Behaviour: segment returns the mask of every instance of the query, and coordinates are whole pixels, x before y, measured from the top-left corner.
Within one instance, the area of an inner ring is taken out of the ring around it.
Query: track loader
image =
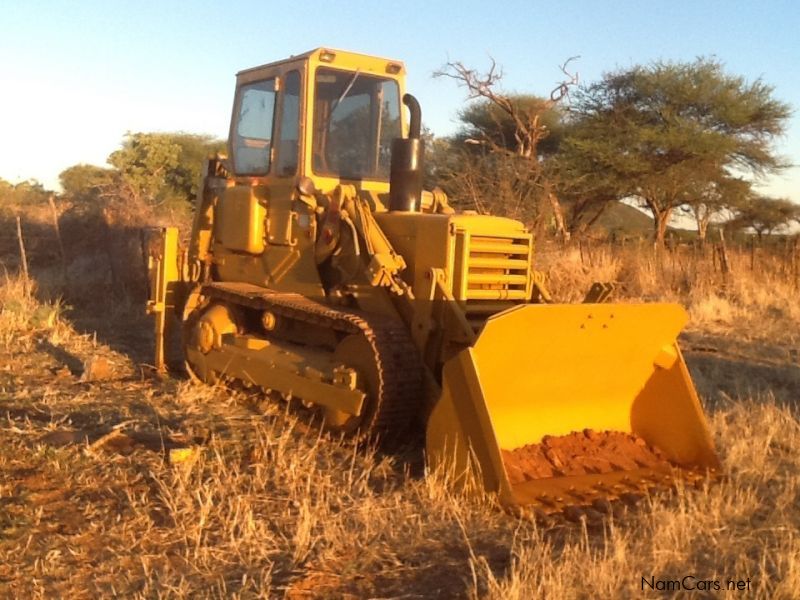
[[[425,427],[427,459],[432,467],[449,469],[455,482],[473,481],[508,505],[554,513],[573,506],[589,506],[682,479],[697,480],[720,467],[696,392],[676,341],[688,316],[675,304],[551,304],[532,266],[533,237],[522,223],[504,217],[454,212],[443,192],[422,190],[423,154],[419,104],[404,91],[405,67],[401,62],[322,48],[238,73],[227,156],[208,159],[190,240],[182,250],[175,228],[159,229],[150,250],[151,295],[148,306],[156,321],[156,364],[162,368],[169,312],[179,320],[185,364],[192,376],[206,383],[236,380],[278,398],[294,399],[319,412],[326,428],[358,436],[402,439],[415,421]]]

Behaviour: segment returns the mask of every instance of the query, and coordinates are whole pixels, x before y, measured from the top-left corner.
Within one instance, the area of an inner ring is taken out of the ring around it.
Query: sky
[[[227,136],[236,71],[323,46],[403,60],[408,70],[407,89],[421,101],[424,123],[438,135],[452,134],[466,94],[453,81],[431,75],[448,61],[461,61],[467,66],[486,70],[492,57],[503,68],[503,90],[546,95],[563,78],[558,66],[571,56],[581,57],[572,63],[584,84],[597,80],[606,72],[660,59],[683,61],[702,56],[720,59],[728,72],[775,86],[774,96],[795,108],[787,133],[776,147],[792,164],[800,164],[800,6],[797,0],[729,1],[645,0],[474,1],[340,2],[248,0],[244,1],[96,0],[7,2],[0,15],[0,177],[13,182],[34,178],[57,190],[59,173],[74,163],[104,164],[109,154],[118,148],[126,132],[179,131]],[[800,202],[800,168],[793,168],[762,183],[763,192]]]

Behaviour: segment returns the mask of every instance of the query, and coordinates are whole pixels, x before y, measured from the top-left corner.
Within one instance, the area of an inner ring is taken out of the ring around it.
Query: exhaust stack
[[[410,110],[410,125],[408,138],[397,138],[393,140],[392,145],[390,180],[390,195],[389,210],[395,212],[419,212],[421,203],[422,183],[424,171],[424,141],[420,138],[421,128],[421,110],[418,102],[415,97],[407,93],[403,97],[403,102]]]

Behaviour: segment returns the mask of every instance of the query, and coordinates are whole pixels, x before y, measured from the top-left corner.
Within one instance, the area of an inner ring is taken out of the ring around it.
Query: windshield
[[[399,89],[396,81],[364,74],[359,71],[351,72],[339,71],[327,68],[319,68],[316,73],[315,84],[313,151],[312,164],[315,173],[349,179],[389,180],[391,143],[394,138],[401,137]]]

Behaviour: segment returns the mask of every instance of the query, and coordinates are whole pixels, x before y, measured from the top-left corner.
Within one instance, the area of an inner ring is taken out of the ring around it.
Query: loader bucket
[[[432,466],[443,465],[453,469],[458,481],[474,478],[507,505],[534,506],[547,513],[621,497],[671,483],[677,477],[694,480],[720,468],[700,404],[676,340],[688,317],[681,306],[673,304],[585,304],[571,305],[535,304],[518,306],[488,318],[475,343],[448,360],[443,367],[442,392],[427,424],[427,452]]]

